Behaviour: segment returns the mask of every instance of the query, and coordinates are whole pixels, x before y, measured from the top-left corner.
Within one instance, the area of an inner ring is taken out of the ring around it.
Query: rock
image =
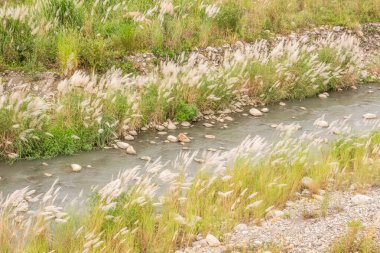
[[[200,158],[194,158],[194,161],[198,163],[205,163],[205,160]]]
[[[137,131],[133,130],[132,130],[128,132],[130,133],[129,134],[133,136],[137,136]]]
[[[213,135],[205,135],[205,138],[208,139],[214,139],[217,138]]]
[[[166,135],[168,133],[164,131],[160,131],[156,133],[159,135]]]
[[[161,125],[157,125],[155,126],[156,130],[161,131],[165,130],[165,127]]]
[[[117,142],[116,143],[117,147],[121,149],[127,149],[130,145],[129,144],[124,142],[119,141]]]
[[[131,141],[135,139],[132,135],[128,134],[124,136],[124,140],[129,141]]]
[[[282,106],[286,106],[286,103],[282,102],[280,102],[279,105]]]
[[[329,97],[325,94],[319,94],[318,97],[322,99],[326,99]]]
[[[329,123],[327,121],[323,120],[318,120],[313,124],[316,126],[320,128],[325,128],[329,127]]]
[[[220,241],[214,236],[212,234],[208,234],[205,239],[206,239],[207,244],[212,247],[216,247],[221,245]]]
[[[172,135],[168,135],[167,138],[168,141],[174,143],[178,142],[178,138]]]
[[[240,224],[236,225],[234,229],[236,232],[240,232],[248,230],[248,226],[245,224]]]
[[[42,162],[43,167],[44,166],[48,166],[48,163],[44,162]]]
[[[224,120],[233,121],[233,118],[229,116],[228,116],[224,118],[226,119]]]
[[[184,133],[180,133],[177,137],[180,142],[182,142],[187,143],[191,141]]]
[[[266,214],[265,218],[266,216],[266,219],[270,219],[281,218],[283,217],[285,213],[283,211],[277,210],[271,210]]]
[[[45,173],[43,174],[47,177],[51,177],[53,175],[49,173]]]
[[[174,130],[177,129],[176,125],[171,121],[169,119],[168,124],[167,128],[170,130]]]
[[[134,148],[134,147],[130,145],[126,150],[126,153],[130,155],[136,155],[137,153]]]
[[[351,201],[352,201],[354,205],[358,205],[363,204],[368,202],[373,199],[372,198],[365,195],[359,194],[354,195],[351,199]]]
[[[301,186],[305,189],[313,189],[314,185],[313,179],[309,177],[303,177],[301,180]]]
[[[140,159],[142,160],[151,161],[151,157],[147,156],[141,156]]]
[[[204,123],[203,122],[203,126],[207,127],[208,128],[213,127],[213,124],[207,123],[208,122]]]
[[[73,172],[80,172],[82,168],[82,166],[78,164],[71,164],[71,168]]]
[[[263,113],[257,109],[255,108],[251,108],[249,112],[251,115],[256,117],[263,116]]]
[[[266,113],[270,112],[269,111],[269,109],[267,108],[263,108],[262,107],[261,112]]]
[[[363,115],[363,118],[369,120],[369,119],[373,119],[377,118],[377,115],[372,113],[367,113]]]
[[[9,157],[7,158],[14,159],[18,158],[18,154],[14,153],[9,153],[7,156]]]
[[[190,127],[191,125],[192,124],[186,121],[185,121],[181,123],[181,126],[184,127]]]

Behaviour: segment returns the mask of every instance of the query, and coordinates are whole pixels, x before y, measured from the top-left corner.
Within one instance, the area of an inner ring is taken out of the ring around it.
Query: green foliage
[[[60,26],[78,28],[83,25],[83,13],[75,5],[74,0],[51,0],[47,1],[44,7],[44,14],[48,20],[56,20]]]
[[[29,61],[33,53],[34,43],[34,37],[31,33],[30,27],[26,24],[20,21],[11,19],[5,19],[0,26],[0,56],[6,64],[13,65],[23,65]]]
[[[183,102],[182,101],[176,109],[176,112],[174,117],[175,119],[176,120],[181,122],[184,121],[188,121],[192,120],[197,116],[198,112],[198,108],[194,105],[190,105],[186,103]]]
[[[243,13],[243,12],[239,6],[236,2],[230,1],[225,3],[221,6],[220,11],[217,16],[216,19],[217,24],[219,28],[232,32],[237,32],[239,25],[240,20]]]

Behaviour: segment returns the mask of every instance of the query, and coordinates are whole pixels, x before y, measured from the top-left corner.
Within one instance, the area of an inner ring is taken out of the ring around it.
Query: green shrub
[[[194,105],[191,105],[183,102],[178,106],[174,119],[178,121],[187,121],[192,120],[197,116],[198,112],[198,108]]]
[[[74,32],[66,31],[58,35],[57,46],[57,53],[58,63],[60,67],[61,72],[67,75],[71,74],[77,69],[79,62],[79,41],[78,34]]]
[[[11,19],[5,19],[0,26],[0,50],[3,60],[6,64],[10,64],[14,65],[19,64],[24,65],[28,61],[29,61],[33,53],[34,41],[34,37],[31,33],[30,27],[26,24],[20,21]]]
[[[51,0],[47,1],[44,7],[44,13],[47,19],[49,20],[53,19],[57,21],[59,26],[72,27],[82,27],[84,18],[82,13],[75,5],[74,0]]]
[[[218,14],[216,18],[216,21],[219,28],[230,31],[235,32],[238,30],[241,17],[243,13],[239,6],[235,3],[233,2],[229,2],[222,5]]]

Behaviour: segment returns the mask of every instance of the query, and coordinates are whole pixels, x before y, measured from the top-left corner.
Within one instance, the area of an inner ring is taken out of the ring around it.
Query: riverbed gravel
[[[354,220],[362,223],[364,228],[374,228],[378,231],[375,235],[378,242],[380,241],[380,188],[373,188],[363,192],[336,192],[324,193],[324,196],[320,195],[315,195],[311,197],[301,197],[297,200],[287,202],[282,217],[272,216],[259,224],[255,223],[247,224],[238,224],[232,232],[224,235],[224,238],[220,238],[220,245],[213,243],[214,247],[209,244],[207,240],[198,235],[198,241],[193,242],[193,246],[185,249],[179,250],[175,253],[203,253],[208,252],[212,253],[233,252],[256,252],[260,249],[265,248],[265,245],[277,245],[281,252],[296,253],[307,252],[309,253],[326,252],[337,238],[347,232],[349,222]]]

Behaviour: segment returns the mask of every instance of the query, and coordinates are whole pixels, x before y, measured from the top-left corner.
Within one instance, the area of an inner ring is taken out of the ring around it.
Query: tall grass
[[[329,1],[321,0],[276,0],[260,1],[253,3],[249,0],[240,0],[236,1],[226,0],[217,2],[209,0],[205,1],[162,0],[158,1],[144,0],[134,0],[130,1],[112,0],[107,1],[91,0],[86,1],[74,0],[33,0],[22,3],[18,1],[3,1],[0,8],[1,28],[10,33],[17,33],[11,43],[6,36],[0,38],[0,47],[9,46],[15,48],[27,37],[32,41],[26,49],[24,58],[16,58],[11,62],[5,60],[2,64],[6,67],[15,65],[29,69],[36,65],[59,69],[59,57],[45,57],[44,50],[37,50],[43,45],[36,43],[48,37],[56,48],[60,46],[58,37],[65,33],[71,34],[72,29],[77,31],[76,39],[92,47],[103,43],[107,46],[102,61],[108,59],[112,65],[117,65],[125,54],[141,51],[152,51],[159,55],[171,55],[197,47],[203,47],[232,42],[238,39],[250,42],[268,36],[268,31],[274,33],[285,33],[300,28],[308,28],[318,25],[339,25],[351,27],[356,29],[362,23],[379,21],[380,8],[377,0],[352,1],[348,0]],[[86,63],[91,62],[88,54],[80,52],[78,60],[80,65],[87,67]],[[96,65],[91,66],[103,72],[103,68]],[[8,54],[2,51],[1,58],[6,58]],[[26,27],[21,31],[20,26]]]
[[[337,142],[327,145],[312,141],[309,135],[299,139],[284,139],[275,144],[268,144],[261,137],[248,138],[239,146],[230,151],[207,155],[205,163],[195,177],[190,177],[187,171],[196,154],[183,153],[171,164],[163,164],[158,161],[146,164],[144,168],[137,167],[121,172],[115,179],[93,194],[83,212],[63,210],[54,202],[60,192],[54,185],[46,194],[35,196],[34,192],[27,188],[15,192],[1,201],[0,214],[1,247],[2,252],[170,252],[190,244],[196,236],[211,233],[223,240],[223,234],[229,231],[238,223],[252,221],[260,222],[270,210],[283,207],[287,200],[295,198],[298,191],[302,190],[301,181],[304,176],[312,177],[314,185],[312,191],[317,192],[322,188],[337,189],[343,190],[353,185],[357,188],[380,185],[380,166],[379,159],[380,132],[375,132],[368,136],[358,138],[346,136]],[[30,208],[31,202],[36,202],[37,209]],[[165,192],[159,197],[158,191]],[[157,185],[165,185],[164,190]]]
[[[241,50],[226,53],[222,65],[214,66],[210,63],[196,60],[196,54],[191,55],[188,60],[170,61],[164,62],[153,71],[145,75],[123,75],[121,70],[110,69],[105,75],[89,75],[75,70],[77,63],[79,43],[75,38],[76,32],[69,35],[65,33],[59,36],[59,54],[62,70],[74,72],[72,76],[59,82],[57,86],[45,89],[49,91],[37,94],[27,86],[22,85],[6,91],[3,83],[0,87],[4,91],[0,96],[0,157],[5,158],[25,158],[48,157],[60,154],[68,154],[80,150],[86,150],[108,144],[114,139],[123,137],[131,130],[137,130],[143,126],[151,126],[163,122],[168,119],[185,120],[193,120],[199,111],[225,109],[235,102],[240,106],[254,102],[271,103],[286,99],[301,99],[329,89],[336,89],[351,85],[360,80],[363,53],[356,38],[346,34],[339,36],[331,35],[324,39],[314,41],[305,37],[298,39],[286,39],[278,42],[272,49],[264,39]]]

